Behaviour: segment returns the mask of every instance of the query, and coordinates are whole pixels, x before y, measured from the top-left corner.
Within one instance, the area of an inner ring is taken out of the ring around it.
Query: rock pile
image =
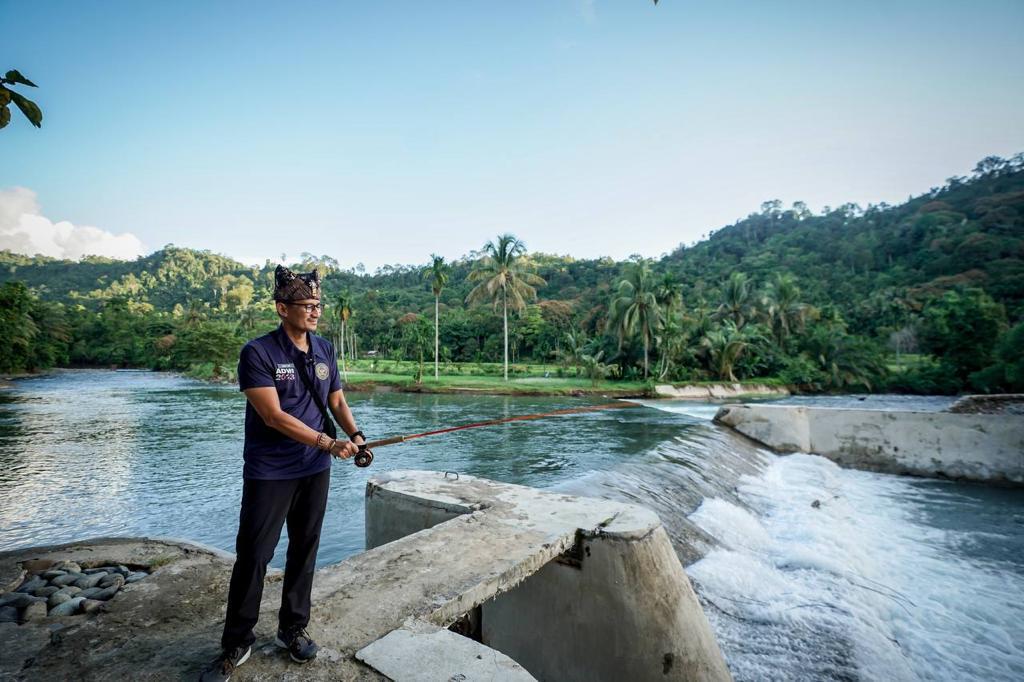
[[[0,622],[25,622],[42,618],[95,613],[125,585],[135,582],[150,575],[145,571],[133,571],[124,565],[84,568],[76,562],[62,561],[45,570],[27,575],[19,586],[10,592],[0,595]]]

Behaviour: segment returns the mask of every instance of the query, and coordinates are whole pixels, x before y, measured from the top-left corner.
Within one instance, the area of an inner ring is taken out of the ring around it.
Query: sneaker
[[[227,682],[236,668],[244,663],[249,657],[251,653],[251,646],[238,647],[230,651],[224,651],[202,671],[199,682]]]
[[[275,641],[277,646],[288,650],[292,660],[298,663],[305,663],[312,660],[316,657],[319,648],[302,626],[286,631],[279,629]]]

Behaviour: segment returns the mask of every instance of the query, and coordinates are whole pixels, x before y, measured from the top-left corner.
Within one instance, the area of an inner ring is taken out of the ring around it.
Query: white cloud
[[[87,255],[96,255],[129,260],[145,254],[144,244],[132,233],[115,234],[92,226],[77,226],[67,221],[53,222],[41,214],[35,192],[26,188],[16,187],[9,189],[0,189],[0,248],[27,255],[41,255],[64,259],[78,260]]]

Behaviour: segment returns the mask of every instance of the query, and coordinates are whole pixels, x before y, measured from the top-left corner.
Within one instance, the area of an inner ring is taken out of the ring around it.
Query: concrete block
[[[535,678],[509,657],[478,642],[429,623],[419,622],[394,631],[357,652],[355,657],[396,682],[431,682],[489,680],[496,682],[536,682]]]

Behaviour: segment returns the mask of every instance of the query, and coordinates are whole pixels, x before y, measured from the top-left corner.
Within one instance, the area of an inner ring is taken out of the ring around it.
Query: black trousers
[[[330,473],[330,469],[312,476],[289,480],[244,480],[239,527],[236,543],[236,558],[231,577],[225,625],[220,645],[226,650],[255,643],[254,628],[258,620],[266,570],[278,543],[283,524],[287,521],[288,545],[281,606],[279,612],[279,626],[284,630],[306,626],[309,620],[312,582],[329,487]]]

